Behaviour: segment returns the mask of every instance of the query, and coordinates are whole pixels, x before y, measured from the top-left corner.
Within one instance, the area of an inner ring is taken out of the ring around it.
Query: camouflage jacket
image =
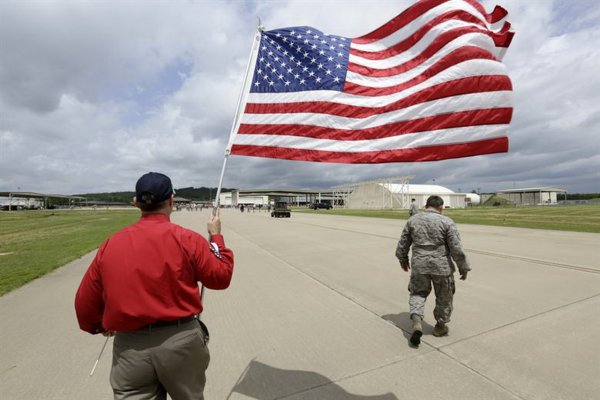
[[[453,221],[432,208],[427,208],[424,213],[418,214],[407,220],[396,249],[396,256],[401,264],[407,262],[409,250],[412,245],[412,255],[411,266],[413,273],[440,275],[450,275],[455,271],[454,260],[461,274],[470,270],[469,264],[463,249],[457,227]]]
[[[411,216],[415,215],[419,213],[419,209],[416,203],[411,203],[409,211],[409,215]]]

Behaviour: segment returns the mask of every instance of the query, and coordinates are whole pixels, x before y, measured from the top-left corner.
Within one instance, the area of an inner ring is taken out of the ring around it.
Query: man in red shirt
[[[219,214],[212,216],[207,225],[210,243],[199,234],[170,222],[174,192],[171,181],[166,175],[150,172],[139,179],[136,185],[135,205],[142,210],[141,220],[117,232],[102,244],[83,278],[75,298],[75,307],[80,329],[93,334],[115,335],[113,350],[113,362],[110,379],[115,399],[166,399],[167,392],[174,399],[203,399],[206,371],[210,358],[207,346],[209,332],[196,316],[203,311],[197,281],[209,289],[226,289],[230,283],[234,266],[233,252],[225,247]]]

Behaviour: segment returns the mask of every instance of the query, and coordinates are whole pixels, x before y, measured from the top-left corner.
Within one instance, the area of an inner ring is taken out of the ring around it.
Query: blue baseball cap
[[[138,202],[146,204],[156,204],[169,199],[172,194],[175,194],[170,178],[163,174],[155,172],[149,172],[139,178],[136,184],[136,197]]]

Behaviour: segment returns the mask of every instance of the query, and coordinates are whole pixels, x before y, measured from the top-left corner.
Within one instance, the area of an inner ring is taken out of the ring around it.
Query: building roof
[[[445,187],[437,185],[413,184],[403,185],[399,184],[395,184],[379,183],[384,187],[389,190],[393,193],[399,193],[402,191],[402,187],[405,186],[408,188],[407,194],[423,194],[428,195],[451,194],[456,194],[453,191]]]
[[[84,200],[87,198],[80,196],[76,196],[56,194],[47,194],[31,192],[22,192],[14,191],[12,192],[0,192],[0,197],[26,198],[58,198],[75,199],[79,199]]]
[[[561,188],[551,187],[534,187],[532,188],[517,188],[501,190],[497,191],[497,193],[520,193],[541,192],[558,192],[565,193],[568,191],[566,190]]]
[[[266,188],[264,189],[238,189],[237,192],[241,195],[246,196],[250,195],[265,196],[263,195],[272,196],[293,196],[304,195],[333,194],[332,189],[304,189],[282,188]],[[221,193],[227,193],[232,191],[225,191]]]

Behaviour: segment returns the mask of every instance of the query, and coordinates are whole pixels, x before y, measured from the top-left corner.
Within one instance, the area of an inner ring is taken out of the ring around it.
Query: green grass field
[[[34,211],[0,212],[0,296],[77,258],[95,249],[111,234],[139,219],[139,210],[123,211],[110,210],[84,211],[63,210],[65,211]]]
[[[458,223],[542,229],[600,233],[600,204],[592,205],[552,206],[524,207],[477,207],[465,209],[445,209],[443,213]],[[302,208],[295,208],[296,212],[316,213],[370,217],[404,219],[408,218],[408,210],[349,210],[345,209],[323,210],[313,210]]]

